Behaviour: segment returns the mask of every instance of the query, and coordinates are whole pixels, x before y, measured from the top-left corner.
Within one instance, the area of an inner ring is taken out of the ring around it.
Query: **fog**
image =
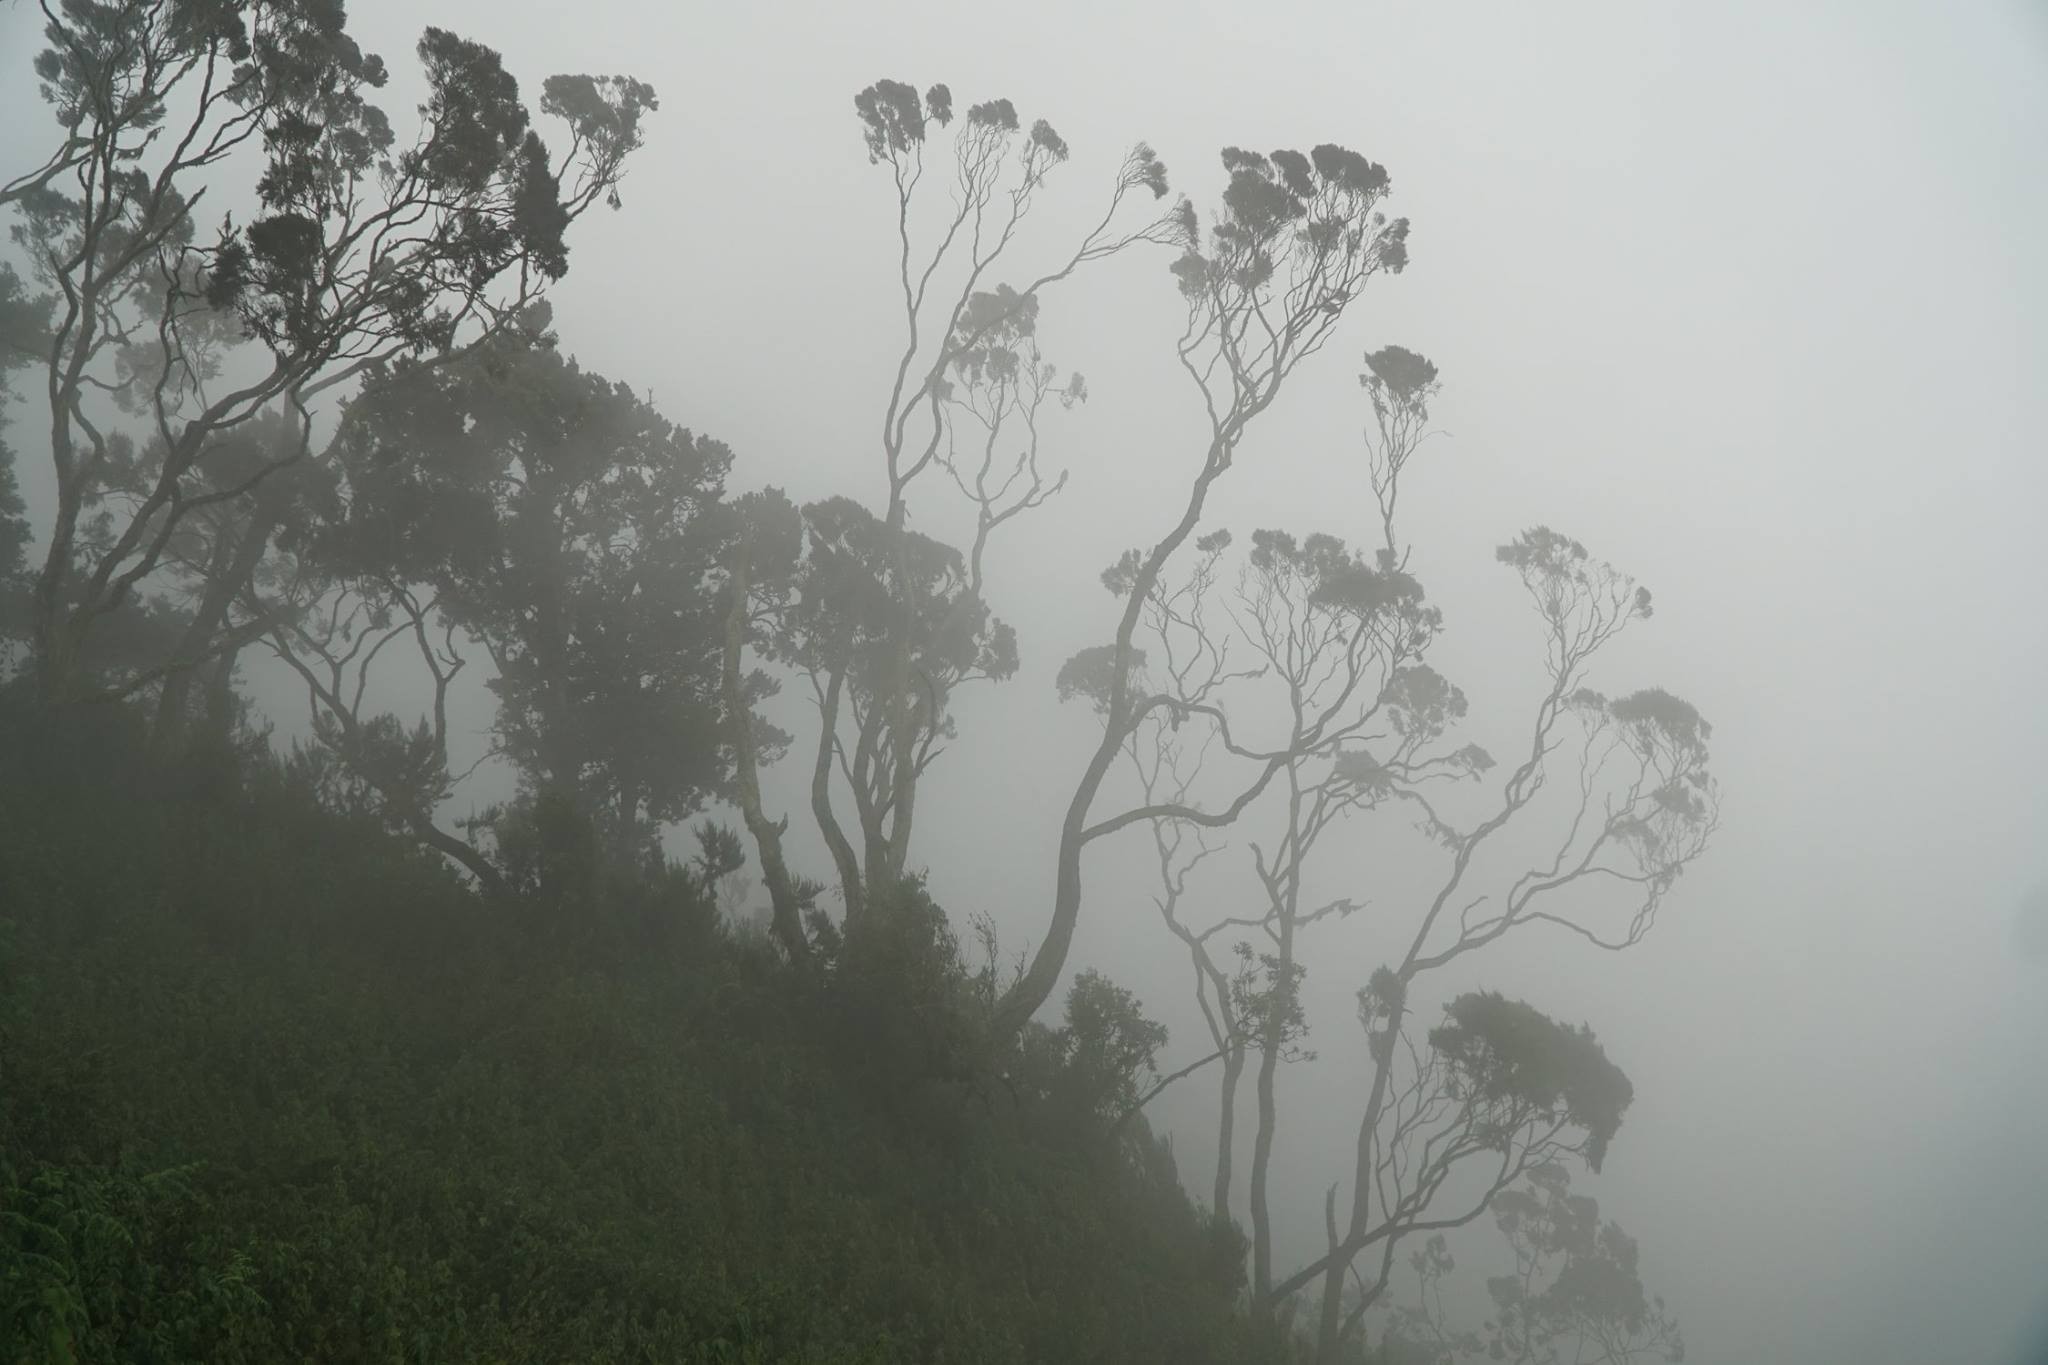
[[[1388,168],[1388,212],[1412,220],[1407,269],[1376,281],[1258,422],[1210,499],[1202,529],[1321,531],[1371,546],[1379,530],[1364,463],[1363,352],[1399,344],[1441,369],[1434,429],[1402,482],[1402,541],[1446,628],[1430,662],[1470,697],[1473,737],[1509,756],[1543,682],[1541,627],[1494,547],[1549,524],[1649,587],[1657,609],[1598,657],[1595,687],[1669,687],[1711,721],[1722,821],[1639,945],[1614,954],[1538,925],[1431,982],[1430,1010],[1460,990],[1499,989],[1595,1030],[1636,1091],[1604,1170],[1575,1184],[1641,1240],[1643,1281],[1667,1299],[1700,1365],[2035,1361],[2048,1349],[2048,957],[2024,907],[2048,880],[2048,614],[2048,472],[2048,12],[2024,3],[1432,5],[1046,3],[1010,11],[927,5],[353,3],[352,31],[392,61],[394,112],[417,98],[411,47],[427,21],[492,44],[525,84],[557,70],[632,73],[661,95],[619,191],[625,207],[577,222],[567,276],[550,294],[562,349],[735,452],[728,490],[886,499],[873,441],[902,339],[892,191],[861,145],[852,96],[884,76],[1048,119],[1072,147],[997,273],[1019,285],[1061,264],[1132,141],[1145,139],[1205,215],[1226,183],[1217,149],[1345,144]],[[1088,401],[1046,417],[1042,458],[1067,486],[989,543],[989,602],[1016,629],[1022,666],[1012,680],[960,689],[957,732],[922,789],[914,861],[964,937],[971,912],[992,917],[1005,957],[1035,946],[1050,917],[1060,820],[1099,731],[1085,705],[1058,701],[1056,670],[1116,629],[1102,569],[1172,526],[1209,429],[1172,349],[1185,313],[1161,247],[1101,261],[1045,292],[1037,336],[1047,359],[1087,377]],[[1407,843],[1338,831],[1307,899],[1364,901],[1304,949],[1313,1059],[1280,1068],[1275,1258],[1284,1271],[1322,1251],[1324,1191],[1349,1176],[1367,1058],[1353,997],[1395,948],[1384,918],[1423,880]],[[1170,1028],[1162,1072],[1209,1052],[1184,953],[1160,925],[1150,842],[1136,829],[1093,845],[1068,971],[1100,969]],[[764,774],[767,809],[789,811],[791,864],[824,879],[831,861],[806,814],[811,706],[793,687],[770,708],[798,745]],[[1216,1076],[1201,1069],[1147,1108],[1197,1195],[1215,1164]],[[19,4],[0,9],[0,129],[45,125],[23,62],[41,20]],[[1243,912],[1257,813],[1187,896],[1198,922]],[[911,493],[911,525],[957,545],[973,535],[972,509],[936,478]],[[303,702],[287,674],[250,658],[246,677],[285,735],[303,731]],[[33,517],[51,498],[25,407],[14,429]],[[481,753],[491,698],[466,677],[457,729]],[[466,808],[511,786],[488,771],[457,799]],[[1485,1266],[1491,1219],[1452,1240]]]

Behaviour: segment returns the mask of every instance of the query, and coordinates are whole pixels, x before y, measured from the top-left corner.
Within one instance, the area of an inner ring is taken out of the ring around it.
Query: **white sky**
[[[1680,1312],[1697,1363],[2020,1361],[2022,1320],[2048,1330],[2048,968],[2010,951],[2018,897],[2048,875],[2044,455],[2048,440],[2048,9],[2013,3],[1226,4],[1056,0],[996,10],[940,4],[355,3],[356,31],[407,80],[418,26],[432,21],[499,47],[532,93],[553,70],[630,71],[663,98],[619,213],[580,226],[556,314],[566,348],[739,452],[735,485],[875,497],[881,477],[872,439],[897,341],[889,188],[862,152],[850,102],[874,78],[948,82],[960,104],[1000,95],[1054,124],[1075,149],[1016,259],[1024,276],[1079,226],[1125,145],[1149,139],[1199,206],[1221,188],[1216,149],[1346,143],[1386,165],[1413,231],[1409,272],[1372,290],[1338,345],[1300,376],[1221,490],[1214,523],[1371,535],[1359,450],[1358,352],[1396,341],[1443,368],[1442,442],[1413,474],[1406,532],[1454,631],[1439,662],[1485,715],[1512,715],[1536,683],[1534,644],[1491,546],[1546,521],[1641,577],[1660,608],[1602,675],[1609,691],[1658,682],[1694,700],[1714,723],[1727,827],[1644,947],[1618,958],[1550,941],[1505,947],[1477,979],[1597,1029],[1639,1093],[1605,1176],[1584,1186],[1644,1241],[1646,1277]],[[1046,354],[1089,377],[1091,403],[1055,424],[1051,461],[1074,469],[1070,490],[991,555],[994,599],[1022,635],[1024,674],[969,702],[919,834],[942,903],[995,913],[1010,945],[1027,943],[1048,909],[1053,831],[1090,737],[1051,697],[1058,661],[1109,629],[1096,573],[1129,543],[1154,537],[1203,425],[1170,361],[1179,308],[1163,255],[1114,262],[1046,299]],[[1349,997],[1376,960],[1367,928],[1314,959],[1311,1006],[1330,1040],[1321,1063],[1283,1075],[1289,1248],[1310,1250],[1357,1118]],[[1102,966],[1175,1026],[1174,1064],[1201,1054],[1178,951],[1157,926],[1132,845],[1094,858],[1074,964]],[[34,10],[0,5],[0,171],[45,127],[24,70]],[[1192,1081],[1163,1103],[1190,1185],[1206,1190],[1213,1092]],[[929,529],[955,529],[930,493]]]

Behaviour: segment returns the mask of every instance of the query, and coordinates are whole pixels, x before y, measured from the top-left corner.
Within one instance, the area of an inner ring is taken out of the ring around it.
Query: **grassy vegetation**
[[[1107,1118],[1128,1075],[1103,1074],[1101,1041],[1045,1029],[998,1048],[978,1026],[986,983],[963,965],[936,912],[894,920],[922,927],[917,944],[843,945],[827,968],[803,975],[720,923],[702,880],[684,870],[627,878],[598,873],[511,901],[485,902],[413,844],[321,798],[314,772],[259,750],[203,752],[169,776],[149,769],[130,717],[106,710],[65,728],[16,708],[0,714],[0,1131],[0,1362],[549,1361],[825,1362],[1248,1361],[1280,1358],[1238,1311],[1243,1242],[1185,1198],[1164,1147],[1146,1137],[1110,1139]]]

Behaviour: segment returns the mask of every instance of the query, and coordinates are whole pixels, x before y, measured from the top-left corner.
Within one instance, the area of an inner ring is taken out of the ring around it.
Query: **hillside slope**
[[[169,779],[149,772],[125,718],[106,715],[63,735],[10,711],[0,717],[0,856],[0,1361],[377,1361],[1238,1362],[1280,1358],[1239,1315],[1242,1240],[1185,1198],[1161,1143],[1110,1140],[1074,1038],[1046,1031],[999,1049],[976,1032],[977,984],[942,931],[863,959],[849,949],[830,979],[799,980],[764,947],[728,933],[688,873],[489,905],[407,844],[317,798],[309,772],[258,753],[217,754]]]

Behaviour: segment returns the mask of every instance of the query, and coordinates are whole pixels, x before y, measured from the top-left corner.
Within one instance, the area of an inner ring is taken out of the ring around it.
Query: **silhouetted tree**
[[[782,620],[793,600],[804,529],[801,513],[779,489],[772,488],[738,498],[732,506],[737,525],[724,575],[720,689],[724,727],[734,770],[734,799],[755,849],[770,902],[770,924],[777,941],[791,961],[803,960],[810,953],[806,918],[814,908],[820,887],[790,870],[783,843],[788,817],[771,817],[766,811],[760,783],[760,767],[773,755],[775,735],[756,713],[756,702],[779,691],[779,684],[760,669],[748,669],[744,661],[749,651],[773,657],[785,647]]]
[[[1419,585],[1386,562],[1376,568],[1331,536],[1313,536],[1299,542],[1282,532],[1256,532],[1240,581],[1237,618],[1286,719],[1283,814],[1270,851],[1252,841],[1254,869],[1266,903],[1258,925],[1273,945],[1267,972],[1282,995],[1259,1040],[1258,1113],[1251,1180],[1255,1285],[1269,1286],[1271,1235],[1267,1190],[1277,1119],[1274,1085],[1278,1063],[1300,1008],[1299,934],[1317,921],[1356,909],[1348,898],[1313,908],[1302,903],[1302,877],[1320,840],[1348,812],[1379,803],[1384,793],[1377,760],[1363,763],[1368,728],[1391,714],[1404,742],[1387,759],[1407,771],[1453,762],[1427,752],[1442,728],[1400,720],[1418,713],[1417,696],[1435,698],[1446,690],[1440,679],[1414,662],[1436,634],[1440,617],[1423,603]],[[1222,742],[1242,753],[1225,726]]]
[[[547,336],[501,339],[452,365],[401,364],[349,404],[324,460],[296,485],[271,572],[246,586],[240,605],[274,652],[306,682],[316,739],[383,800],[389,816],[493,886],[498,880],[484,845],[447,832],[434,818],[461,778],[449,770],[448,693],[474,650],[489,656],[498,706],[487,758],[506,757],[520,777],[520,798],[470,820],[471,832],[501,840],[512,823],[527,828],[556,805],[590,826],[605,865],[624,870],[660,865],[659,831],[732,790],[720,698],[723,614],[716,577],[738,526],[721,497],[731,454],[722,444],[672,425],[646,401],[561,357]],[[392,662],[409,658],[433,692],[428,712],[413,728],[381,711]]]
[[[160,680],[179,679],[237,637],[212,621],[223,595],[202,593],[178,643],[162,657],[93,679],[86,652],[98,625],[152,587],[174,544],[204,509],[245,506],[264,480],[308,456],[314,400],[400,356],[446,357],[516,317],[568,268],[564,230],[596,200],[610,200],[654,94],[628,77],[555,76],[545,84],[540,109],[564,125],[569,150],[551,154],[495,51],[431,27],[417,46],[428,89],[417,136],[405,147],[373,98],[387,68],[347,35],[342,7],[261,0],[84,0],[46,9],[46,46],[34,66],[62,136],[37,166],[0,184],[33,280],[57,299],[45,354],[56,508],[33,593],[32,641],[41,694],[53,701],[128,696]],[[264,160],[253,203],[204,240],[196,217],[216,168],[252,152]],[[221,438],[270,408],[291,420],[296,438],[229,478],[211,468]]]
[[[956,113],[950,89],[937,84],[924,93],[886,79],[863,90],[854,102],[871,163],[888,167],[893,188],[905,333],[884,406],[880,443],[886,493],[878,514],[840,498],[805,509],[810,554],[775,586],[757,559],[749,564],[749,585],[797,608],[775,641],[783,657],[810,678],[821,714],[810,804],[835,864],[849,923],[857,923],[865,906],[907,873],[919,782],[950,730],[949,694],[964,681],[1007,677],[1015,668],[1015,638],[989,614],[984,595],[984,551],[994,531],[1058,493],[1065,476],[1048,476],[1040,466],[1037,420],[1048,400],[1071,406],[1086,395],[1079,376],[1062,376],[1037,350],[1037,317],[1043,293],[1084,266],[1173,233],[1171,214],[1126,225],[1126,200],[1166,194],[1165,168],[1142,143],[1123,159],[1102,216],[1063,260],[1022,286],[993,281],[1042,188],[1070,153],[1066,142],[1042,119],[1025,129],[1010,101],[996,98]],[[934,469],[946,470],[977,511],[973,545],[964,556],[909,529],[911,486]],[[928,157],[944,156],[946,201],[932,243],[919,243]],[[840,782],[849,789],[859,826],[858,842],[847,834],[831,797]],[[778,824],[759,810],[744,812],[750,830],[772,830]]]
[[[1390,182],[1384,169],[1348,149],[1326,144],[1308,155],[1288,150],[1265,156],[1230,148],[1222,155],[1229,182],[1214,220],[1205,231],[1185,200],[1175,209],[1174,237],[1183,252],[1173,266],[1188,311],[1176,355],[1200,394],[1209,429],[1178,518],[1149,549],[1132,551],[1104,577],[1124,604],[1114,637],[1090,663],[1068,665],[1098,678],[1104,728],[1062,821],[1051,921],[1027,970],[999,1007],[1003,1026],[1017,1028],[1047,1001],[1064,967],[1082,902],[1081,859],[1090,842],[1169,812],[1148,805],[1096,818],[1095,801],[1130,732],[1169,699],[1136,688],[1139,626],[1169,562],[1197,531],[1213,485],[1231,468],[1248,428],[1274,402],[1299,364],[1326,344],[1347,308],[1377,274],[1399,271],[1407,263],[1407,222],[1387,219],[1379,208]],[[1196,823],[1218,826],[1233,821],[1285,765],[1284,759],[1259,766],[1241,791],[1214,813],[1185,812]]]
[[[1260,1021],[1273,1003],[1272,992],[1253,981],[1249,951],[1235,973],[1220,952],[1219,936],[1254,923],[1253,918],[1225,916],[1199,929],[1189,922],[1184,907],[1190,879],[1204,861],[1220,850],[1203,829],[1167,819],[1151,822],[1158,887],[1153,898],[1167,928],[1187,950],[1193,972],[1196,1002],[1213,1051],[1169,1077],[1174,1081],[1219,1059],[1223,1063],[1218,1098],[1217,1153],[1211,1197],[1211,1211],[1218,1219],[1228,1218],[1232,1200],[1238,1091],[1251,1041],[1264,1032]],[[1206,755],[1206,747],[1191,750],[1182,744],[1179,727],[1158,723],[1142,744],[1135,731],[1125,746],[1146,803],[1187,804]]]
[[[813,503],[804,509],[807,551],[775,644],[781,659],[807,677],[822,718],[813,765],[812,810],[836,863],[849,925],[859,923],[873,869],[896,869],[892,837],[894,804],[955,733],[949,705],[955,689],[973,680],[1005,680],[1018,666],[1015,632],[987,611],[960,552],[910,530],[893,531],[849,498]],[[901,756],[888,739],[891,681],[903,625],[896,599],[908,590],[913,606],[909,640],[917,695],[907,713],[921,736],[911,758],[915,772],[901,780],[893,767]],[[850,791],[859,825],[859,854],[841,826],[829,796],[835,774]],[[838,741],[843,714],[855,737],[850,759],[841,754]],[[907,586],[891,587],[902,574]]]
[[[1586,670],[1597,653],[1629,623],[1649,614],[1650,596],[1630,579],[1548,528],[1535,528],[1499,550],[1497,557],[1517,574],[1546,629],[1548,687],[1537,701],[1527,754],[1505,778],[1491,812],[1472,825],[1454,822],[1420,784],[1376,774],[1392,798],[1416,812],[1421,830],[1442,848],[1448,863],[1436,891],[1416,916],[1408,948],[1393,966],[1378,970],[1360,998],[1371,1046],[1372,1076],[1358,1136],[1350,1215],[1323,1258],[1273,1287],[1272,1297],[1283,1297],[1320,1275],[1324,1283],[1319,1339],[1324,1360],[1333,1359],[1337,1341],[1351,1326],[1336,1313],[1344,1275],[1386,1220],[1375,1210],[1377,1175],[1389,1140],[1383,1130],[1397,1065],[1393,1047],[1417,980],[1530,924],[1551,923],[1616,951],[1641,941],[1678,876],[1705,850],[1718,818],[1718,792],[1709,769],[1709,727],[1689,704],[1655,688],[1611,700],[1585,685]],[[1511,828],[1540,841],[1530,860],[1490,865],[1476,888],[1478,856]],[[1558,772],[1567,773],[1557,812],[1537,802]],[[1619,904],[1591,893],[1619,887]]]
[[[308,499],[309,521],[286,537],[305,559],[320,590],[356,597],[374,617],[404,612],[404,597],[431,602],[435,619],[483,649],[493,666],[496,749],[515,765],[528,791],[552,790],[594,822],[610,855],[631,863],[651,856],[658,828],[684,819],[731,788],[720,735],[720,618],[715,581],[734,529],[721,500],[732,453],[720,443],[677,427],[627,388],[583,371],[550,346],[504,345],[452,366],[403,365],[349,405],[325,463],[328,484]],[[302,622],[276,635],[286,656],[332,650]],[[455,642],[443,631],[443,658]]]
[[[1362,382],[1375,412],[1366,461],[1385,543],[1370,557],[1327,535],[1254,534],[1226,612],[1216,605],[1232,542],[1222,530],[1199,537],[1193,564],[1177,581],[1155,576],[1138,616],[1147,648],[1085,650],[1060,675],[1063,694],[1086,695],[1106,718],[1120,690],[1139,719],[1123,740],[1139,774],[1143,803],[1083,831],[1087,838],[1140,818],[1152,823],[1169,926],[1193,954],[1204,1017],[1230,1019],[1260,1062],[1250,1198],[1254,1305],[1268,1314],[1320,1275],[1318,1358],[1329,1363],[1356,1322],[1340,1313],[1352,1261],[1379,1237],[1397,1243],[1408,1226],[1374,1212],[1399,1060],[1392,1048],[1415,981],[1523,923],[1555,922],[1615,949],[1639,940],[1676,877],[1706,847],[1719,799],[1708,769],[1708,728],[1687,704],[1654,689],[1612,702],[1584,684],[1592,658],[1623,628],[1651,611],[1648,593],[1566,537],[1539,527],[1499,551],[1535,605],[1546,636],[1549,689],[1537,699],[1529,755],[1503,780],[1497,806],[1474,824],[1457,824],[1439,786],[1484,783],[1497,765],[1488,753],[1458,736],[1468,708],[1464,694],[1424,661],[1443,623],[1408,573],[1396,516],[1403,475],[1424,438],[1438,373],[1427,359],[1399,347],[1368,354]],[[1297,933],[1319,920],[1357,912],[1370,889],[1313,907],[1301,901],[1304,876],[1329,831],[1374,812],[1413,819],[1449,862],[1436,896],[1396,933],[1413,938],[1410,952],[1362,994],[1373,1070],[1360,1131],[1351,1213],[1340,1231],[1333,1203],[1329,1252],[1312,1266],[1282,1279],[1273,1273],[1267,1182],[1280,1115],[1273,1077],[1305,1036]],[[1274,832],[1249,850],[1264,904],[1193,931],[1185,921],[1191,871],[1218,850],[1213,831],[1260,818],[1273,811]],[[1510,829],[1536,841],[1537,856],[1523,866],[1486,860],[1486,885],[1473,888],[1475,858]],[[1217,1017],[1218,950],[1231,943],[1245,964],[1234,1012]],[[1250,775],[1205,805],[1204,761],[1219,755]],[[1618,886],[1629,892],[1617,929],[1600,928],[1603,907],[1582,893]],[[1133,592],[1143,561],[1135,551],[1104,576],[1113,595]],[[1225,1067],[1222,1104],[1234,1110],[1233,1038],[1211,1024]],[[1576,799],[1538,803],[1554,772],[1575,771]],[[1384,1283],[1359,1290],[1368,1307]],[[1455,935],[1446,908],[1459,896]]]
[[[1146,1017],[1134,995],[1094,971],[1083,971],[1070,988],[1065,1007],[1065,1025],[1061,1033],[1061,1070],[1053,1098],[1065,1107],[1098,1122],[1113,1123],[1136,1110],[1143,1080],[1156,1074],[1156,1055],[1167,1039],[1167,1029]]]
[[[1305,1051],[1296,934],[1318,921],[1350,914],[1358,905],[1348,897],[1310,908],[1301,901],[1302,874],[1318,841],[1346,815],[1381,804],[1394,777],[1424,783],[1470,775],[1491,762],[1477,746],[1439,746],[1447,720],[1463,713],[1463,695],[1419,662],[1442,623],[1389,545],[1370,558],[1331,536],[1257,531],[1237,568],[1234,593],[1219,593],[1234,543],[1226,530],[1199,537],[1194,562],[1180,580],[1156,582],[1141,619],[1157,676],[1137,668],[1132,684],[1160,700],[1125,740],[1151,820],[1168,925],[1195,959],[1198,1002],[1224,1060],[1216,1206],[1227,1209],[1235,1122],[1235,1094],[1245,1042],[1257,1041],[1259,1117],[1254,1144],[1251,1201],[1255,1285],[1271,1285],[1267,1179],[1278,1118],[1273,1095],[1277,1065]],[[1192,821],[1201,769],[1212,753],[1284,774],[1286,798],[1272,839],[1250,844],[1263,903],[1194,931],[1177,913],[1194,866],[1220,850],[1211,823]],[[1370,357],[1407,356],[1415,378],[1395,420],[1381,423],[1393,464],[1377,482],[1390,538],[1401,470],[1423,435],[1434,367],[1397,347]],[[1229,986],[1215,953],[1238,931],[1254,931],[1262,950],[1235,942],[1243,967]],[[1112,594],[1124,593],[1133,559],[1104,576]],[[1105,674],[1084,687],[1102,713],[1107,703]],[[1250,1034],[1226,1041],[1217,1020],[1234,1021]],[[1398,742],[1376,744],[1390,724]]]
[[[1400,983],[1383,970],[1361,997],[1361,1016],[1390,1078],[1368,1172],[1378,1199],[1368,1224],[1339,1233],[1333,1186],[1325,1207],[1333,1251],[1351,1244],[1378,1251],[1379,1267],[1344,1310],[1343,1281],[1325,1282],[1321,1318],[1339,1318],[1337,1342],[1357,1331],[1367,1310],[1379,1301],[1391,1278],[1397,1248],[1407,1236],[1464,1226],[1494,1207],[1501,1195],[1527,1174],[1575,1157],[1598,1169],[1633,1097],[1633,1086],[1585,1027],[1562,1026],[1528,1005],[1487,991],[1459,996],[1445,1007],[1443,1021],[1428,1032],[1426,1047],[1417,1047],[1401,1024]],[[1337,1347],[1318,1330],[1318,1359],[1335,1360]]]

